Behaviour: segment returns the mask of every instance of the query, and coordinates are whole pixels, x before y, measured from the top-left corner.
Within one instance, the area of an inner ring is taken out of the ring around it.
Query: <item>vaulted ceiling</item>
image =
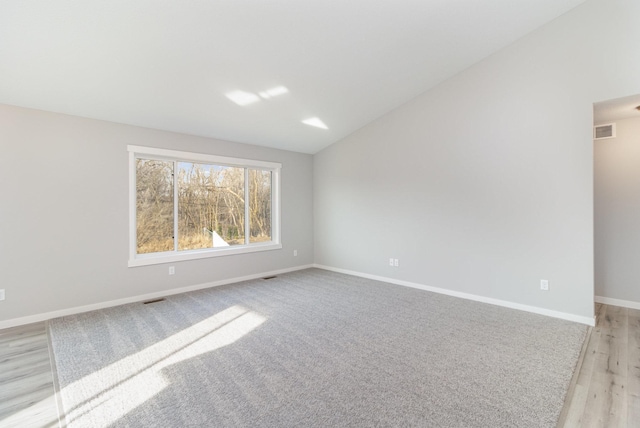
[[[123,123],[309,153],[315,153],[576,6],[585,0],[150,0],[3,0],[0,4],[0,103],[21,106]]]

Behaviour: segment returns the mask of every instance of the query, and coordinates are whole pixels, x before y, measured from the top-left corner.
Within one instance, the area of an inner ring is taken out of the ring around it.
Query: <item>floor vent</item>
[[[156,299],[143,302],[143,304],[150,304],[165,301],[165,298],[158,298],[160,299]]]
[[[273,279],[278,277],[276,276],[271,276],[262,278],[264,280],[268,280]]]

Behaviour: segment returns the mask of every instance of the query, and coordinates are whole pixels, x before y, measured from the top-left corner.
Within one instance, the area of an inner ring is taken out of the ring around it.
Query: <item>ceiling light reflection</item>
[[[260,99],[256,94],[239,90],[225,94],[228,99],[241,106],[249,105],[256,102],[260,100]]]
[[[281,95],[289,92],[287,88],[283,86],[278,86],[259,93],[260,96],[265,99],[269,99],[269,98]]]
[[[302,119],[302,123],[319,128],[324,129],[328,129],[327,125],[323,122],[317,117],[313,117],[303,120]]]

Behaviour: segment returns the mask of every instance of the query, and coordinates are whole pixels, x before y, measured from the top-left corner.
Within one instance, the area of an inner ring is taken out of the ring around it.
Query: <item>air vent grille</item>
[[[615,122],[610,124],[606,124],[600,125],[594,127],[594,139],[597,140],[615,138],[616,134]]]

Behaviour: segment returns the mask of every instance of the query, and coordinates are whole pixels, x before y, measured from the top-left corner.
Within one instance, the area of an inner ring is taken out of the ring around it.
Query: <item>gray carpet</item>
[[[257,280],[168,297],[165,301],[151,304],[134,304],[50,320],[49,324],[62,404],[69,427],[342,427],[401,426],[430,427],[555,427],[586,332],[586,326],[542,316],[312,268],[266,280]]]

